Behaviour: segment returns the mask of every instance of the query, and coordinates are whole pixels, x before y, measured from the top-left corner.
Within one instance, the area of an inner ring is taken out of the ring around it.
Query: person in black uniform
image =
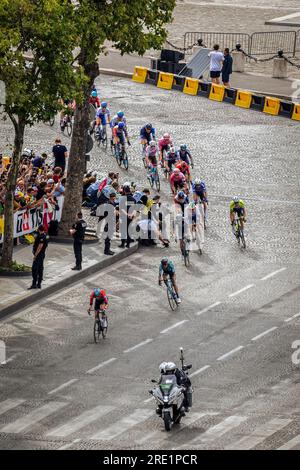
[[[48,240],[43,225],[38,226],[38,230],[33,247],[33,253],[32,276],[33,279],[32,284],[28,289],[32,289],[41,288],[41,284],[43,279],[43,271],[44,267],[43,265],[45,256],[45,252],[48,244]]]
[[[81,270],[82,268],[82,245],[84,240],[85,232],[87,225],[85,221],[83,220],[83,216],[81,212],[78,212],[76,222],[74,223],[70,232],[73,236],[74,241],[73,244],[74,252],[76,261],[76,265],[71,269],[74,270]]]

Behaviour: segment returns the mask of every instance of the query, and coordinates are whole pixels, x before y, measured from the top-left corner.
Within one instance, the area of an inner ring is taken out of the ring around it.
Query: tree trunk
[[[13,260],[14,229],[14,196],[20,161],[24,138],[25,125],[24,121],[19,117],[17,121],[15,118],[11,118],[15,128],[14,147],[11,164],[8,175],[6,186],[6,195],[4,207],[4,236],[2,249],[1,266],[9,268]]]
[[[89,77],[89,82],[84,92],[85,98],[84,103],[77,106],[75,111],[73,131],[69,159],[64,204],[62,213],[62,217],[59,228],[59,233],[66,237],[75,220],[76,214],[81,210],[82,199],[83,179],[85,171],[86,137],[89,126],[89,99],[94,81],[99,74],[99,66],[97,62],[90,64],[85,64],[85,54],[82,50],[81,57],[78,61],[84,68],[85,75]]]

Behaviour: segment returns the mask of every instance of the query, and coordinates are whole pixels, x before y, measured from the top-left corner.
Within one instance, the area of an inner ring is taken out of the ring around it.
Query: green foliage
[[[17,263],[16,261],[12,261],[9,266],[8,268],[0,266],[0,272],[8,272],[6,271],[13,272],[31,272],[31,267],[30,267],[26,265]]]

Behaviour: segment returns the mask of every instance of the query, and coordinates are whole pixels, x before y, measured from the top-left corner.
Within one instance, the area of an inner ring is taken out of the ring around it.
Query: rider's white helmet
[[[167,364],[167,362],[163,361],[165,362],[162,362],[159,366],[160,373],[165,373],[165,367]]]
[[[168,373],[174,373],[176,369],[176,364],[172,362],[168,362],[167,364],[166,362],[165,368],[165,372]]]
[[[150,140],[149,146],[152,147],[156,147],[156,143],[153,139],[151,142]]]
[[[234,196],[233,199],[234,203],[238,203],[239,201],[239,197],[238,196]]]

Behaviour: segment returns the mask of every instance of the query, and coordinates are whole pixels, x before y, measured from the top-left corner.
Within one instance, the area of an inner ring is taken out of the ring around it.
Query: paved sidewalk
[[[20,302],[24,302],[24,306],[45,295],[51,294],[66,286],[78,281],[80,278],[93,273],[117,261],[126,257],[137,248],[137,244],[133,245],[134,249],[127,250],[118,248],[119,240],[112,241],[112,249],[116,254],[113,256],[107,256],[103,254],[103,243],[87,244],[83,245],[83,258],[82,271],[72,271],[75,261],[73,250],[73,244],[68,244],[50,243],[47,249],[44,267],[44,280],[42,284],[42,289],[28,290],[32,280],[31,276],[13,277],[0,277],[0,318],[4,314],[13,313],[14,306],[19,309]],[[32,246],[19,246],[14,248],[14,261],[32,266]]]

